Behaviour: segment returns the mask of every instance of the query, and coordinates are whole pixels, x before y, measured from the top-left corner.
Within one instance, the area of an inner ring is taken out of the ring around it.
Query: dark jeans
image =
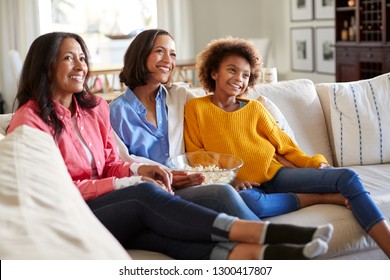
[[[127,250],[133,248],[151,250],[163,253],[177,259],[208,259],[217,245],[217,241],[226,241],[230,227],[235,218],[230,216],[224,215],[174,196],[149,183],[140,183],[140,184],[108,193],[87,203],[95,215],[102,223]]]

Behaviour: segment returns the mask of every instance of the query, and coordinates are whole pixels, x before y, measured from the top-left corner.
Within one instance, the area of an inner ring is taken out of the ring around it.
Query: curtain
[[[0,65],[0,91],[2,94],[5,104],[4,108],[6,113],[11,112],[13,102],[15,98],[17,85],[10,70],[10,59],[8,54],[9,50],[14,49],[18,51],[23,60],[29,47],[34,39],[39,35],[39,11],[38,7],[39,1],[33,0],[1,0],[0,3]]]
[[[186,60],[195,59],[194,50],[194,44],[192,22],[192,15],[191,11],[192,5],[192,0],[157,0],[157,13],[158,27],[167,30],[175,38],[177,53],[177,60]]]

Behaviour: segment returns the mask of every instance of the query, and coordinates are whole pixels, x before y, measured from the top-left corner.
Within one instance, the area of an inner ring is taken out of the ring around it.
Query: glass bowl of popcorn
[[[190,152],[168,158],[166,165],[172,170],[177,170],[187,172],[188,174],[193,173],[202,173],[207,178],[203,184],[216,184],[220,183],[227,184],[232,183],[236,176],[239,169],[243,164],[243,162],[240,158],[230,154],[206,151],[198,151],[194,152]]]

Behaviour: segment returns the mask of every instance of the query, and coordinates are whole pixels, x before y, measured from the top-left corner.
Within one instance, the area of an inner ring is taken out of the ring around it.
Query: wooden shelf
[[[336,81],[343,82],[357,80],[373,77],[383,73],[390,72],[389,56],[390,50],[390,0],[356,0],[353,7],[348,7],[348,1],[344,0],[336,0],[335,15],[336,37]],[[345,30],[343,36],[342,33],[346,21],[348,24],[348,36],[350,31],[351,21],[355,22],[352,34],[355,35],[346,37]]]

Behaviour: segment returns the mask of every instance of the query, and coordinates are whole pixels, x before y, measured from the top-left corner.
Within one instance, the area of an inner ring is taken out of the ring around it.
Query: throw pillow
[[[390,73],[370,79],[345,83],[335,83],[330,86],[330,105],[331,119],[336,157],[339,166],[365,165],[372,164],[380,164],[390,162]]]
[[[257,99],[261,96],[268,98],[277,109],[277,113],[273,115],[275,119],[284,130],[299,146],[307,154],[312,155],[320,153],[324,155],[330,164],[333,164],[332,155],[325,121],[323,115],[322,109],[313,81],[306,79],[293,80],[285,81],[274,84],[258,84],[248,92],[250,98]],[[271,104],[267,109],[272,113]]]
[[[259,102],[260,101],[270,114],[272,115],[276,122],[283,131],[287,134],[296,142],[295,138],[294,133],[285,117],[279,109],[271,100],[264,96],[258,96],[260,97],[256,98]]]
[[[39,130],[26,126],[21,126],[0,141],[0,214],[0,240],[0,259],[129,259],[129,256],[119,243],[97,219],[89,209],[73,182],[64,163],[61,155],[51,136]]]

